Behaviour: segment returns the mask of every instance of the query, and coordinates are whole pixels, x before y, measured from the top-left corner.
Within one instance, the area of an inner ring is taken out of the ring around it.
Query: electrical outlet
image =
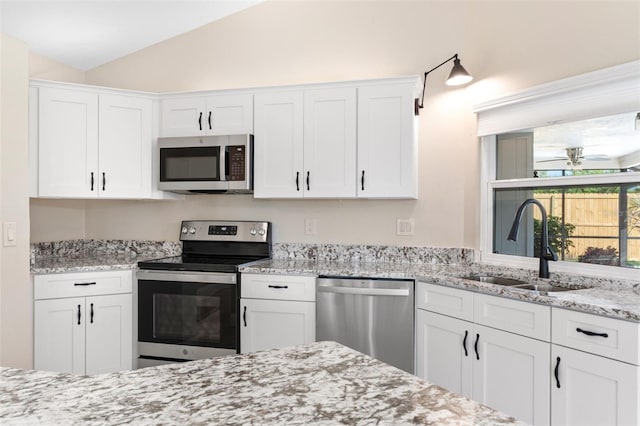
[[[415,222],[413,218],[402,219],[398,218],[396,225],[396,231],[397,235],[402,236],[410,236],[414,235]]]
[[[315,235],[316,233],[316,219],[314,218],[308,218],[306,219],[305,220],[305,235]]]

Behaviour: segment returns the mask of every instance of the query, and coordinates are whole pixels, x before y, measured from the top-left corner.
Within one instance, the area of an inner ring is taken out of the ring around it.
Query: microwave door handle
[[[220,163],[222,168],[220,175],[224,177],[225,178],[220,180],[228,181],[229,179],[229,157],[228,155],[229,147],[225,145],[226,146],[221,146],[220,154],[222,158],[221,159]]]

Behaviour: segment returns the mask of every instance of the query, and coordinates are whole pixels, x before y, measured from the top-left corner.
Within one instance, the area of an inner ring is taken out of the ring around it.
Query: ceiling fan
[[[566,148],[566,157],[555,157],[550,159],[537,161],[537,163],[548,162],[563,160],[567,160],[566,164],[567,166],[578,167],[582,165],[582,160],[595,161],[605,161],[610,159],[610,157],[603,155],[591,155],[583,156],[583,147],[572,147],[570,148]]]

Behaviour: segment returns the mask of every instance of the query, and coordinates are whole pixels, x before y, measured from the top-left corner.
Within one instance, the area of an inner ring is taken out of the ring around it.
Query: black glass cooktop
[[[250,262],[262,259],[262,257],[234,256],[215,256],[182,255],[178,256],[167,257],[138,262],[138,267],[141,269],[181,271],[225,272],[237,272],[238,266]]]

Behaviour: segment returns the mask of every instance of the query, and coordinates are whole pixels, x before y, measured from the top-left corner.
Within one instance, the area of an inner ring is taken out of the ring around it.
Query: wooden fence
[[[602,193],[586,194],[574,194],[570,193],[565,195],[565,223],[573,224],[575,229],[571,237],[581,237],[585,236],[593,238],[570,238],[573,244],[565,255],[565,260],[577,260],[579,255],[583,254],[588,247],[605,247],[610,246],[619,250],[619,243],[618,239],[619,229],[618,219],[619,215],[618,194],[606,194]],[[562,194],[538,194],[534,195],[545,207],[549,215],[562,217]],[[640,239],[628,239],[627,260],[640,260]],[[629,229],[629,236],[640,237],[640,229]],[[534,217],[540,219],[539,209],[534,209]]]

